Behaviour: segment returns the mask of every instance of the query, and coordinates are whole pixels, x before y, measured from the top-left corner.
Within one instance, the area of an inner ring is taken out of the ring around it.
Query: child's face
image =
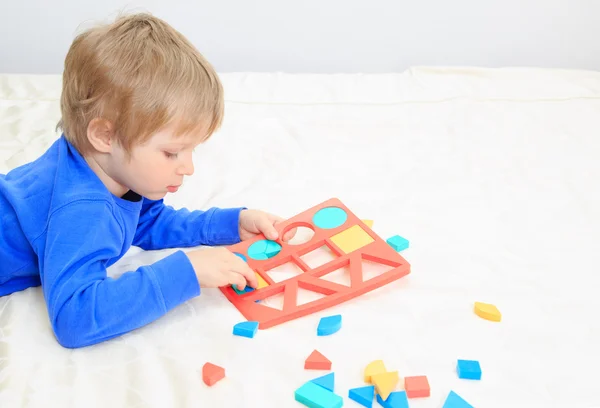
[[[202,138],[197,133],[176,137],[174,135],[174,127],[168,127],[152,136],[150,140],[132,149],[130,159],[126,158],[125,152],[121,149],[114,149],[114,163],[117,163],[113,177],[118,183],[148,199],[157,200],[165,197],[168,192],[175,193],[183,182],[184,176],[193,174],[194,168],[192,157],[193,150]]]

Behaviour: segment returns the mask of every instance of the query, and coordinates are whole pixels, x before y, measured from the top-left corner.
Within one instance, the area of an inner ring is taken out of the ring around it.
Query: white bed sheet
[[[232,336],[231,329],[242,317],[218,290],[209,290],[152,324],[104,344],[75,350],[62,348],[53,337],[41,291],[37,287],[0,299],[0,407],[297,407],[293,391],[304,382],[323,373],[303,370],[303,361],[315,347],[332,360],[337,392],[344,397],[344,407],[359,406],[347,398],[348,388],[363,386],[362,371],[371,360],[383,359],[389,369],[398,369],[400,376],[427,375],[431,386],[431,398],[410,401],[411,408],[439,407],[452,389],[476,407],[556,407],[587,408],[600,406],[600,308],[598,276],[600,233],[600,72],[509,68],[500,70],[472,68],[417,67],[402,73],[385,75],[308,75],[242,73],[222,75],[226,91],[226,118],[223,128],[195,154],[196,174],[167,202],[177,207],[200,208],[245,205],[290,217],[331,197],[338,197],[358,216],[375,220],[374,230],[383,238],[399,233],[409,239],[412,246],[401,254],[413,265],[410,276],[337,307],[260,332],[252,339]],[[57,137],[53,130],[59,115],[60,76],[0,75],[0,173],[37,157]],[[160,259],[171,251],[142,252],[134,248],[110,272],[114,277],[131,268]],[[484,374],[481,381],[458,380],[454,367],[458,358],[479,360]],[[343,329],[331,337],[316,337],[317,318],[333,313],[343,314]],[[227,378],[210,389],[202,383],[199,371],[206,361],[225,366]],[[476,318],[472,310],[474,301],[495,303],[504,315],[501,324]]]

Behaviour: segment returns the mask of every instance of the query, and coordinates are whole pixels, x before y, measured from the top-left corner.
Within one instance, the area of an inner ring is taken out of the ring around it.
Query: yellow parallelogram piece
[[[371,380],[375,387],[377,394],[379,394],[384,401],[388,398],[392,391],[394,391],[399,381],[398,371],[394,371],[392,372],[388,372],[372,375]]]
[[[331,237],[331,241],[344,252],[348,254],[373,242],[375,240],[357,224]]]
[[[502,316],[500,312],[495,305],[479,302],[475,302],[474,309],[475,314],[484,319],[496,322],[500,322]]]
[[[373,228],[374,221],[372,220],[362,220],[362,222],[366,224],[369,228]]]
[[[387,372],[383,361],[381,360],[376,360],[368,364],[364,371],[364,381],[367,383],[371,383],[371,377],[374,375],[383,373]]]

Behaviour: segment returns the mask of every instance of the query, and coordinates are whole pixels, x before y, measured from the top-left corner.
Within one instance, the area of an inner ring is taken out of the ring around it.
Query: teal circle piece
[[[331,229],[336,228],[342,225],[346,222],[348,216],[346,212],[342,209],[338,207],[327,207],[318,211],[313,217],[313,223],[318,227],[322,229]]]
[[[250,245],[247,251],[249,257],[255,260],[266,260],[278,255],[281,250],[281,245],[274,241],[266,240],[260,240]]]

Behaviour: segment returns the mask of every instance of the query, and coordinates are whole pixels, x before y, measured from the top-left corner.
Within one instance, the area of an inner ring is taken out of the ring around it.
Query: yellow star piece
[[[381,360],[377,360],[368,364],[364,371],[364,381],[367,383],[371,383],[371,377],[374,375],[383,373],[387,372],[383,361]]]
[[[475,314],[482,318],[487,320],[496,322],[500,322],[502,316],[500,312],[495,305],[479,302],[475,302],[474,309]]]
[[[386,400],[395,388],[399,381],[398,371],[391,372],[387,372],[374,375],[370,378],[377,392],[383,400]]]

